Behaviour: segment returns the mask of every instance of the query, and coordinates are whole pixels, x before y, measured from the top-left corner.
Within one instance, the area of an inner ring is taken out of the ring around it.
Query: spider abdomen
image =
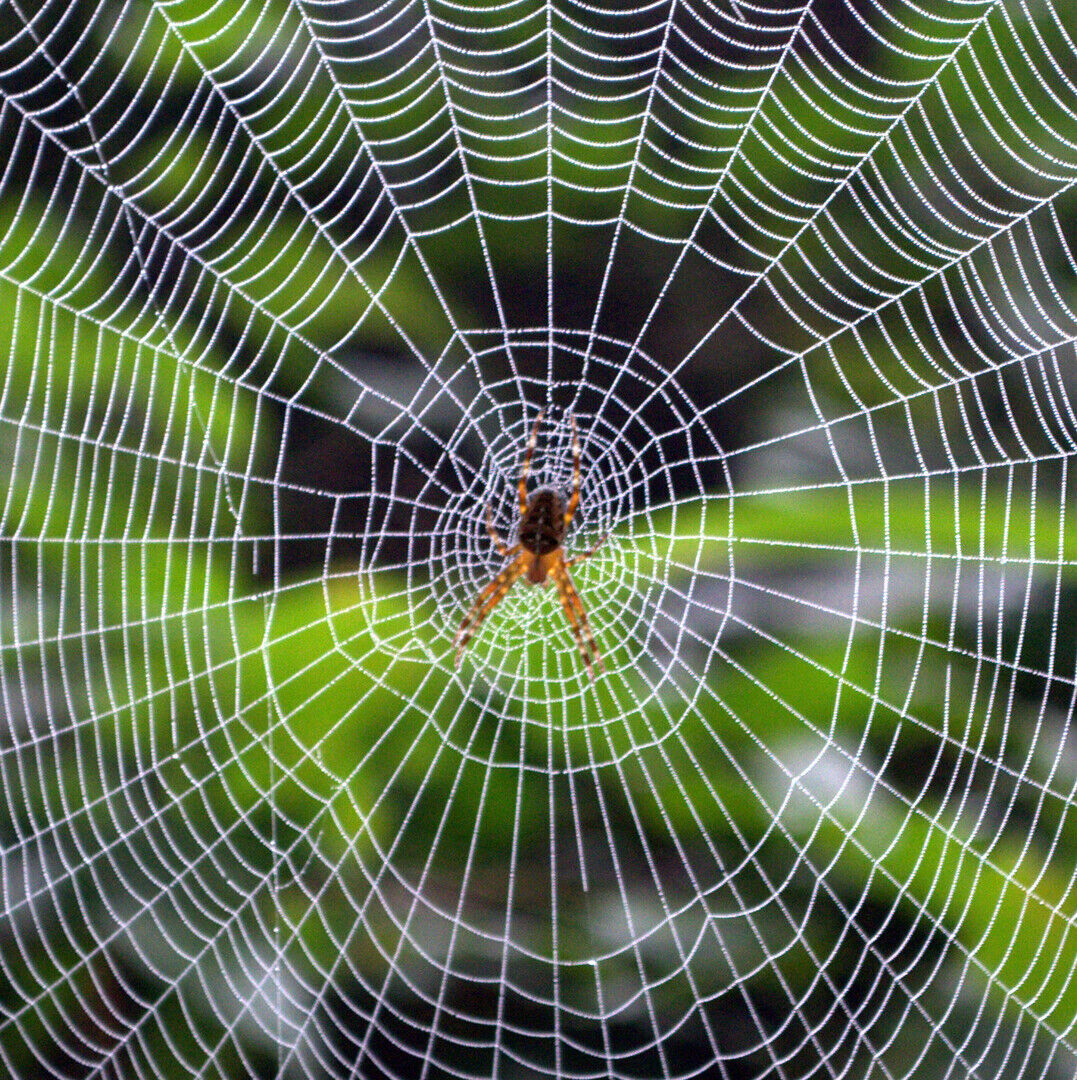
[[[531,497],[526,511],[521,520],[518,536],[520,545],[529,552],[537,556],[545,556],[560,546],[565,532],[563,500],[555,490],[548,488],[542,488],[535,491]]]

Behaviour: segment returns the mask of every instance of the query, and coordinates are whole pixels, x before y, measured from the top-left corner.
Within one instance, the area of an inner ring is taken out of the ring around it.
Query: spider
[[[485,505],[487,530],[501,555],[511,560],[481,591],[462,621],[454,639],[455,663],[458,667],[465,646],[490,612],[505,596],[515,581],[526,573],[528,581],[536,586],[554,581],[566,616],[590,676],[594,678],[593,661],[604,671],[605,667],[594,640],[583,605],[575,589],[569,570],[572,565],[591,557],[609,534],[587,551],[566,559],[562,544],[579,502],[581,473],[579,444],[575,420],[571,414],[573,461],[572,493],[566,504],[557,491],[549,487],[538,488],[528,498],[527,483],[531,461],[544,413],[543,409],[537,417],[528,442],[518,485],[519,513],[518,542],[510,548],[503,542],[493,525],[490,504]]]

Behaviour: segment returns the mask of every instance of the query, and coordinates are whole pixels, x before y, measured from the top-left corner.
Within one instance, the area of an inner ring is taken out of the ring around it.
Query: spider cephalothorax
[[[581,477],[580,449],[574,417],[570,417],[572,428],[573,468],[572,493],[566,503],[555,489],[547,487],[537,489],[528,497],[526,484],[543,414],[540,412],[531,433],[525,454],[518,486],[520,520],[516,545],[507,547],[494,528],[489,503],[486,507],[487,529],[498,551],[511,561],[480,593],[460,625],[454,640],[455,660],[457,664],[467,643],[489,613],[503,598],[517,579],[526,573],[529,582],[537,585],[552,580],[588,671],[593,678],[593,663],[604,669],[581,601],[574,587],[568,568],[592,555],[605,538],[589,550],[566,560],[562,544],[579,502]]]

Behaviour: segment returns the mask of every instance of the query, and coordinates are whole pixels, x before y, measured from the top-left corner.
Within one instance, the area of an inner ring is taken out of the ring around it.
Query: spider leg
[[[556,585],[563,608],[590,676],[594,679],[592,660],[604,672],[605,666],[597,647],[582,603],[576,591],[565,561],[561,557],[551,565],[549,572]]]
[[[536,446],[539,428],[543,418],[545,410],[541,409],[537,417],[528,442],[523,462],[518,488],[520,512],[521,516],[527,512],[528,503],[526,482],[529,474],[532,455]]]
[[[497,549],[502,556],[510,558],[513,553],[514,549],[510,549],[502,540],[494,527],[491,508],[489,502],[486,505],[486,522],[487,530]]]
[[[591,557],[608,538],[611,533],[607,533],[594,545],[588,550],[573,556],[565,562],[566,569]]]
[[[570,414],[572,437],[573,461],[573,488],[571,496],[565,508],[563,521],[566,528],[570,524],[579,502],[580,496],[581,468],[580,460],[581,454],[576,423],[574,415]]]
[[[481,591],[461,623],[453,642],[455,653],[454,665],[458,666],[464,648],[489,613],[505,596],[517,578],[525,572],[532,557],[528,552],[521,551],[519,544],[508,550],[508,556],[515,556],[512,561],[501,570]]]

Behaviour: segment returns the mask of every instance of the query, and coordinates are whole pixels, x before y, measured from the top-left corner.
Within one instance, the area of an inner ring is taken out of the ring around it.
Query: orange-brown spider
[[[575,589],[569,570],[571,566],[590,557],[605,540],[605,536],[589,550],[566,560],[562,544],[580,500],[580,449],[574,417],[570,416],[574,467],[571,495],[566,504],[557,491],[549,487],[538,488],[528,497],[527,480],[544,410],[538,415],[527,445],[518,486],[520,519],[517,544],[507,547],[494,528],[489,503],[486,507],[487,529],[498,551],[511,561],[480,593],[460,625],[454,639],[455,661],[458,665],[465,646],[490,612],[504,597],[517,579],[526,573],[529,583],[540,585],[552,579],[557,588],[561,603],[590,676],[594,678],[592,661],[605,670],[593,637],[583,605]]]

